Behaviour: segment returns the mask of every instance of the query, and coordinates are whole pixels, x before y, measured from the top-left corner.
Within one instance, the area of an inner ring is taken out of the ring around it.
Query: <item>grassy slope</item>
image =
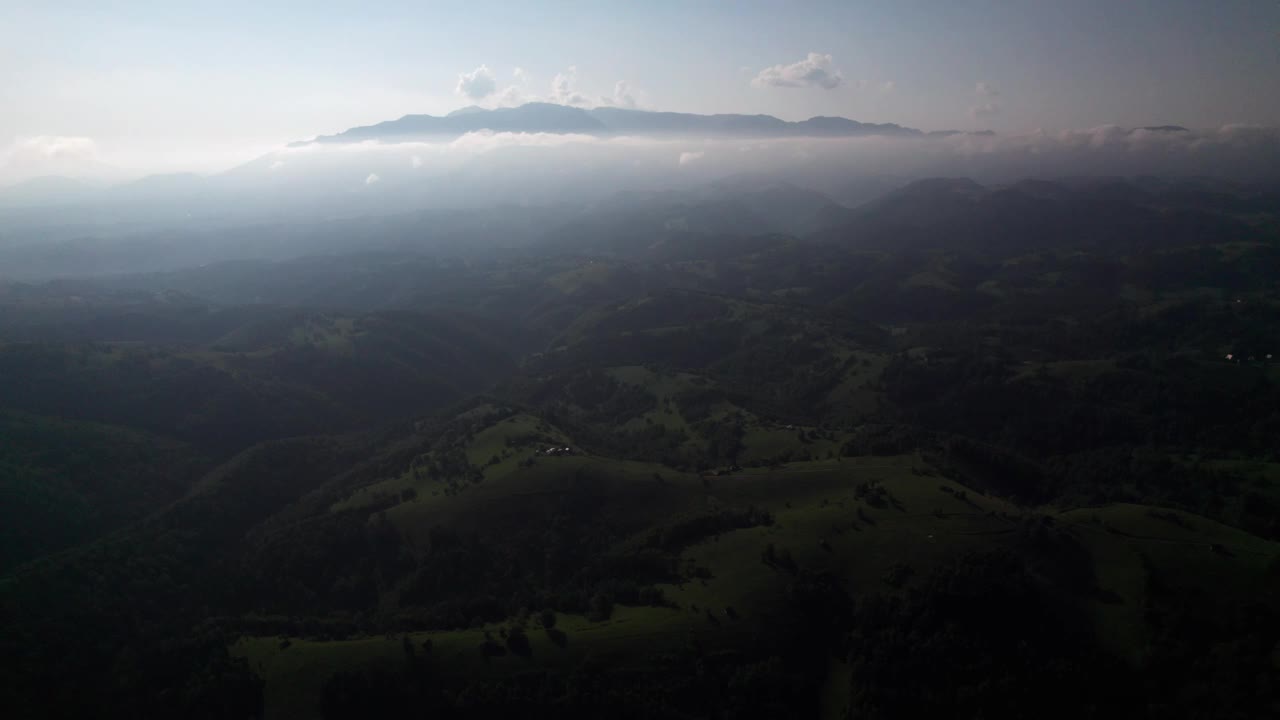
[[[498,625],[458,631],[408,633],[418,654],[434,673],[472,677],[503,676],[535,668],[567,668],[587,657],[631,659],[684,641],[688,632],[701,630],[696,621],[674,609],[618,607],[608,621],[592,623],[580,616],[559,615],[556,627],[569,637],[563,647],[556,645],[544,631],[530,627],[528,634],[533,654],[527,658],[509,654],[484,661],[478,649],[488,630],[497,639]],[[360,667],[398,667],[404,657],[402,637],[369,637],[345,641],[327,642],[294,639],[284,648],[279,637],[243,638],[232,647],[233,654],[247,659],[252,669],[268,680],[265,691],[266,717],[272,720],[317,717],[321,687],[335,671]],[[420,648],[429,639],[433,647],[428,654]]]
[[[387,510],[387,518],[407,537],[424,542],[426,530],[434,525],[467,529],[501,526],[502,518],[528,512],[535,502],[550,506],[581,476],[591,477],[590,493],[598,498],[616,498],[616,503],[601,512],[612,511],[636,521],[641,513],[649,513],[646,518],[656,521],[665,510],[696,508],[699,484],[694,476],[677,473],[660,465],[579,455],[563,457],[542,457],[531,467],[517,468],[504,475],[490,478],[452,493],[433,490]],[[655,479],[655,473],[663,476],[662,484]]]
[[[473,528],[499,527],[508,512],[528,508],[530,499],[555,497],[578,471],[590,470],[601,496],[617,498],[615,506],[604,510],[646,525],[659,522],[673,513],[717,504],[754,505],[773,511],[775,524],[727,532],[685,549],[684,562],[709,570],[712,577],[663,587],[672,608],[617,608],[611,621],[590,624],[584,617],[561,615],[558,626],[568,635],[567,648],[555,647],[541,630],[530,630],[533,658],[500,657],[483,664],[479,649],[482,629],[412,635],[416,647],[429,636],[435,646],[428,660],[441,673],[511,673],[531,668],[558,667],[587,655],[607,655],[622,663],[643,663],[654,651],[677,647],[692,634],[712,645],[733,644],[736,638],[748,638],[754,622],[782,601],[790,576],[760,559],[767,543],[790,553],[800,567],[836,573],[854,594],[903,591],[935,567],[966,552],[1012,546],[1024,511],[1009,503],[969,492],[966,500],[940,489],[966,490],[938,475],[917,456],[877,457],[795,463],[781,469],[750,470],[735,475],[703,479],[651,465],[580,456],[538,459],[534,466],[497,473],[454,494],[426,494],[388,510],[388,517],[410,537],[435,522]],[[1264,565],[1280,551],[1280,545],[1185,513],[1183,526],[1152,517],[1145,506],[1117,505],[1097,509],[1043,510],[1078,539],[1093,558],[1099,587],[1119,598],[1092,604],[1100,637],[1115,651],[1138,662],[1144,642],[1143,597],[1148,564],[1181,585],[1217,592],[1225,604],[1256,590]],[[234,648],[266,679],[268,718],[313,716],[322,682],[336,669],[402,661],[401,639],[377,637],[335,642],[297,641],[281,650],[278,638],[245,638]],[[867,481],[879,482],[891,498],[884,508],[854,497],[857,484]],[[833,668],[828,707],[841,707],[841,669]],[[885,582],[891,569],[904,564],[913,571],[898,589]],[[502,424],[474,437],[479,446],[491,445]],[[526,423],[517,415],[512,427]],[[1227,552],[1211,551],[1216,543]]]

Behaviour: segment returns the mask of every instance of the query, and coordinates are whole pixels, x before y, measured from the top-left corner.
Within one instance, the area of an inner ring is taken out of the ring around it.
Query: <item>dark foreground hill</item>
[[[66,713],[90,710],[86,699],[116,692],[131,712],[245,712],[264,702],[268,717],[344,717],[371,711],[487,715],[517,707],[553,707],[575,718],[626,704],[642,716],[696,715],[793,716],[878,710],[935,713],[955,705],[990,707],[983,690],[993,673],[1019,688],[1000,700],[1021,715],[1068,678],[1084,690],[1062,705],[1062,718],[1097,706],[1143,710],[1157,687],[1204,687],[1195,674],[1210,646],[1233,643],[1213,656],[1210,673],[1269,662],[1264,649],[1274,642],[1275,543],[1187,512],[1131,503],[1077,510],[1025,507],[953,480],[979,469],[957,451],[851,456],[849,432],[796,428],[771,441],[782,451],[837,449],[837,457],[699,475],[665,466],[597,455],[539,415],[481,404],[444,426],[369,440],[295,440],[257,447],[211,475],[186,499],[127,533],[12,575],[6,588],[6,606],[15,623],[5,640],[21,688],[79,677],[80,691],[59,704]],[[906,656],[923,671],[940,663],[970,669],[926,682],[930,695],[900,694],[925,682],[906,671]],[[1266,702],[1267,685],[1242,677],[1235,708]],[[773,426],[747,423],[747,435],[763,442]],[[18,699],[9,707],[48,708],[47,699]],[[545,454],[550,446],[573,448],[566,456]]]

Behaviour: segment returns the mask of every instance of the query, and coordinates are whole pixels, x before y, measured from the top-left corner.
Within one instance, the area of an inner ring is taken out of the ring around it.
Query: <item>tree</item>
[[[763,564],[772,567],[776,565],[777,561],[777,553],[775,544],[771,542],[764,547],[761,558]]]
[[[588,619],[594,622],[606,620],[610,618],[613,610],[613,597],[603,592],[598,592],[592,597],[587,615]]]
[[[527,658],[532,656],[532,647],[524,630],[518,626],[510,629],[507,634],[506,643],[507,647],[514,655]]]

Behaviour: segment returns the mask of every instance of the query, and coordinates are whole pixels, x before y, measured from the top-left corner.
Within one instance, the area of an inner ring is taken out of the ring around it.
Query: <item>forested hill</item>
[[[673,718],[1040,717],[1266,718],[1280,711],[1280,454],[1280,206],[1266,188],[1149,179],[1032,181],[998,187],[952,178],[909,184],[855,209],[798,188],[738,186],[684,201],[648,194],[584,208],[535,239],[445,250],[427,242],[301,258],[217,263],[168,272],[11,283],[0,287],[0,651],[7,660],[0,702],[14,717],[491,717],[528,716]],[[762,199],[776,191],[797,201],[770,205]]]

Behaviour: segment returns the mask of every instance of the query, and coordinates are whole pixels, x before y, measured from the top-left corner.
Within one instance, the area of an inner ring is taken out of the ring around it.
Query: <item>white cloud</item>
[[[512,85],[503,89],[498,96],[498,105],[505,107],[514,107],[537,99],[532,96],[527,94],[521,86]]]
[[[276,171],[285,166],[285,161],[277,159],[271,162],[268,166],[268,170],[272,171]]]
[[[13,153],[48,158],[79,158],[88,159],[96,157],[97,149],[95,141],[87,137],[57,136],[42,135],[19,140],[14,146]]]
[[[516,66],[512,70],[512,75],[516,82],[504,88],[498,93],[497,104],[503,107],[513,107],[539,100],[536,96],[528,92],[529,82],[529,74],[524,68]]]
[[[1000,94],[992,85],[984,81],[976,82],[975,89],[975,93],[982,96],[990,97],[994,97]]]
[[[985,117],[989,117],[998,114],[1002,108],[998,102],[988,102],[979,105],[973,106],[969,109],[969,115],[975,119]]]
[[[588,105],[590,100],[576,89],[577,73],[576,66],[571,66],[563,73],[557,73],[551,84],[551,91],[548,101],[564,105]]]
[[[415,169],[422,167],[423,161],[420,155],[413,155],[410,160],[411,167]]]
[[[45,175],[61,175],[72,177],[108,176],[114,171],[100,160],[96,142],[92,138],[75,136],[40,135],[18,139],[6,149],[0,150],[0,183]]]
[[[704,157],[705,153],[702,151],[688,151],[680,153],[678,160],[679,165],[684,166],[698,161]]]
[[[833,68],[831,54],[811,53],[804,59],[788,65],[777,65],[761,70],[751,82],[756,87],[820,88],[829,90],[838,87],[845,82],[841,72]]]
[[[635,96],[634,90],[630,86],[628,82],[619,80],[615,85],[612,96],[602,98],[602,104],[631,109],[637,108],[639,104]]]
[[[463,73],[459,75],[455,92],[474,100],[480,100],[493,94],[496,89],[496,82],[492,72],[483,64],[469,73]]]
[[[543,148],[576,145],[604,145],[603,139],[588,135],[569,133],[546,133],[496,132],[489,130],[481,130],[467,133],[447,144],[447,149],[457,151],[484,152],[512,147],[539,147]]]
[[[578,88],[577,66],[570,66],[564,71],[556,74],[550,84],[549,94],[544,98],[529,90],[530,76],[523,67],[513,67],[512,75],[516,82],[505,87],[497,92],[496,103],[503,107],[512,107],[531,102],[543,101],[570,106],[588,106],[597,105],[627,108],[637,108],[642,105],[641,98],[643,94],[630,85],[626,80],[616,82],[611,95],[599,95],[595,100],[589,95]]]
[[[1054,175],[1209,175],[1237,179],[1274,177],[1274,158],[1280,155],[1280,128],[1238,126],[1184,131],[1129,129],[1111,126],[1061,132],[1042,131],[1021,135],[957,135],[942,137],[779,138],[774,140],[712,139],[693,145],[687,139],[598,136],[544,133],[475,132],[449,142],[318,144],[279,151],[294,178],[340,170],[361,177],[373,173],[392,178],[419,154],[425,162],[419,174],[431,169],[431,177],[456,177],[448,172],[460,168],[502,168],[501,173],[479,172],[475,178],[503,178],[510,186],[550,193],[558,179],[578,181],[583,192],[605,191],[607,184],[585,169],[599,170],[617,181],[659,182],[696,177],[705,166],[725,175],[741,172],[776,171],[796,182],[823,174],[892,173],[903,177],[968,176],[984,182],[1003,182],[1023,177]]]
[[[371,173],[365,178],[364,183],[367,187],[375,184],[381,181],[381,178],[375,173]]]

